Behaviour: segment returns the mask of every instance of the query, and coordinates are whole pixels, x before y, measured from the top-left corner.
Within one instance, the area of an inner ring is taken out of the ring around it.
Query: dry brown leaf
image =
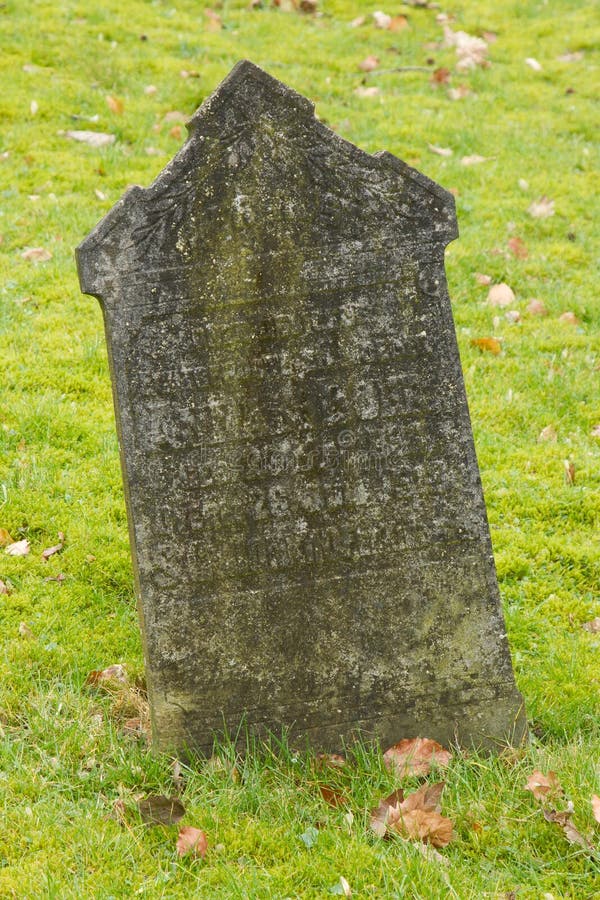
[[[547,776],[538,770],[534,770],[528,779],[524,789],[530,791],[536,800],[541,800],[547,797],[562,796],[563,790],[557,777],[555,772],[550,771]]]
[[[505,319],[511,324],[515,324],[521,321],[521,313],[517,310],[509,310],[505,312]]]
[[[375,86],[359,86],[354,90],[354,94],[360,97],[372,97],[376,96],[380,93],[380,89]]]
[[[491,276],[484,274],[475,272],[474,276],[478,284],[483,285],[490,285],[492,281]]]
[[[14,543],[14,540],[6,528],[0,528],[0,546],[5,546]]]
[[[571,311],[567,311],[559,316],[559,320],[568,324],[576,326],[581,323],[580,322],[576,315]]]
[[[453,150],[450,148],[445,148],[435,145],[428,143],[428,149],[433,153],[445,157],[449,157],[453,155]]]
[[[204,8],[204,14],[207,20],[206,27],[208,31],[216,32],[220,31],[223,27],[221,16],[212,9],[210,8]]]
[[[337,808],[349,805],[348,798],[344,796],[341,792],[327,785],[319,784],[319,791],[324,801],[330,806]]]
[[[40,247],[36,247],[34,248],[28,248],[20,254],[23,259],[36,263],[48,261],[52,258],[52,253],[47,249]]]
[[[470,35],[463,31],[454,32],[450,27],[447,18],[442,24],[444,31],[444,45],[448,47],[454,46],[457,57],[457,71],[466,71],[478,67],[489,67],[489,62],[487,58],[488,44],[484,39]]]
[[[199,858],[205,858],[208,847],[207,837],[205,832],[192,826],[186,825],[180,829],[176,843],[177,852],[180,857],[190,854],[194,857]]]
[[[120,115],[124,112],[124,102],[120,98],[108,95],[104,98],[109,109],[113,114]]]
[[[597,617],[592,620],[583,624],[582,627],[585,630],[591,633],[600,633],[600,617]]]
[[[350,27],[355,28],[360,27],[366,23],[366,16],[362,15],[357,17],[350,22]]]
[[[46,561],[52,556],[60,552],[64,547],[64,533],[60,532],[58,534],[59,543],[44,550],[41,555],[43,560]]]
[[[114,803],[112,809],[112,817],[123,827],[128,827],[127,822],[126,809],[126,805],[123,799],[119,798]]]
[[[150,84],[144,87],[144,94],[148,96],[151,96],[156,94],[157,92],[157,88],[154,84]]]
[[[548,314],[548,311],[544,304],[541,300],[533,298],[529,302],[527,306],[527,311],[530,315],[545,316]]]
[[[557,442],[557,434],[556,430],[552,424],[549,424],[542,429],[537,439],[538,443],[549,442]]]
[[[532,202],[528,208],[528,214],[534,218],[546,218],[555,214],[555,202],[544,195],[537,200]]]
[[[501,345],[498,339],[491,337],[482,337],[484,338],[471,339],[470,344],[483,352],[489,352],[495,355],[499,355],[501,352]]]
[[[417,737],[412,739],[404,739],[386,750],[383,756],[386,766],[391,769],[402,778],[411,775],[428,775],[433,765],[442,768],[447,767],[452,758],[452,754],[435,741],[430,739]]]
[[[392,32],[396,32],[401,31],[409,27],[409,25],[407,17],[403,15],[393,16],[387,30]]]
[[[594,850],[594,846],[576,829],[571,820],[572,814],[570,810],[563,811],[549,810],[544,810],[543,814],[546,821],[559,825],[562,829],[569,843],[573,844],[577,844],[588,850]]]
[[[379,11],[373,12],[373,20],[376,27],[385,30],[389,29],[392,21],[392,17],[386,13]]]
[[[0,595],[7,595],[11,592],[9,587],[5,582],[0,579]]]
[[[5,549],[5,553],[11,556],[16,556],[18,557],[27,555],[30,551],[30,544],[28,540],[24,539],[25,540],[18,541],[8,545]]]
[[[448,98],[453,101],[457,101],[463,99],[471,93],[470,89],[466,84],[461,84],[449,89],[447,93]]]
[[[600,797],[597,795],[593,795],[591,801],[594,819],[600,824]]]
[[[358,68],[363,71],[368,72],[375,70],[379,66],[380,62],[379,58],[373,55],[369,55],[359,64]]]
[[[450,70],[444,67],[439,67],[433,71],[430,81],[430,83],[436,86],[439,85],[443,85],[448,83],[451,77],[451,74]]]
[[[491,157],[486,157],[476,154],[472,154],[461,158],[461,164],[464,166],[469,166],[479,164],[487,161],[491,159]]]
[[[446,847],[453,838],[453,821],[437,812],[427,812],[419,808],[413,811],[403,815],[393,827],[396,832],[407,839],[420,841],[438,848]]]
[[[86,679],[86,684],[92,686],[100,684],[104,682],[119,682],[125,684],[128,682],[125,666],[121,664],[114,664],[102,670],[94,670],[89,673]]]
[[[488,301],[489,305],[503,308],[512,305],[515,301],[515,295],[510,286],[505,283],[500,283],[492,286],[488,294]]]
[[[565,481],[568,486],[573,486],[575,483],[575,466],[573,462],[569,459],[565,459],[564,461]]]
[[[116,139],[115,135],[105,133],[83,130],[69,130],[64,132],[58,132],[70,139],[84,143],[95,148],[99,148],[113,144]]]
[[[317,13],[318,7],[318,0],[299,0],[299,10],[306,14],[313,15]]]
[[[33,639],[34,635],[32,629],[23,621],[19,623],[18,631],[21,637],[29,639]]]
[[[169,798],[163,795],[152,795],[143,799],[138,802],[138,808],[144,824],[151,825],[159,824],[168,825],[174,824],[180,820],[185,813],[185,808],[178,798]]]
[[[508,247],[510,251],[516,258],[525,259],[528,257],[528,251],[527,247],[521,238],[517,236],[509,238],[508,243]]]
[[[181,140],[183,134],[181,125],[176,125],[171,128],[169,132],[169,136],[177,140]]]
[[[380,801],[378,807],[371,810],[370,825],[371,830],[379,837],[385,837],[389,822],[395,822],[399,817],[399,806],[404,798],[404,793],[402,789],[398,789]]]

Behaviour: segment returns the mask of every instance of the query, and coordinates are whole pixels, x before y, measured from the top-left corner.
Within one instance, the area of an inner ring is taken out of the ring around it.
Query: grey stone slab
[[[388,153],[368,155],[317,121],[311,103],[249,62],[241,62],[192,117],[188,141],[149,188],[132,187],[76,250],[82,290],[99,298],[104,313],[155,740],[158,748],[211,750],[213,734],[246,722],[258,735],[287,729],[293,741],[332,751],[357,734],[387,744],[415,735],[487,745],[524,736],[525,720],[511,665],[444,270],[444,247],[457,236],[453,196]]]

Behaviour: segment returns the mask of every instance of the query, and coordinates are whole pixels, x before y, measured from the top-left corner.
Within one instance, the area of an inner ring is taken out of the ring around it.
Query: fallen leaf
[[[470,340],[471,345],[482,351],[490,352],[494,355],[499,355],[501,352],[501,344],[496,338],[490,337],[484,337]]]
[[[144,94],[148,96],[156,95],[157,91],[157,87],[155,85],[151,84],[144,87]]]
[[[537,200],[532,202],[528,208],[528,214],[534,218],[546,218],[555,214],[555,202],[544,195]]]
[[[98,189],[94,189],[94,193],[97,198],[101,201],[103,201],[107,199],[107,195],[102,191]]]
[[[24,556],[30,553],[30,544],[28,540],[24,539],[25,540],[18,541],[8,545],[5,549],[5,553],[11,556]]]
[[[590,433],[590,436],[595,437],[600,437],[600,424],[593,426]]]
[[[85,143],[95,148],[99,148],[113,144],[116,139],[115,135],[105,133],[83,130],[70,130],[63,133],[65,137],[76,141]]]
[[[534,770],[534,772],[530,775],[524,788],[525,790],[530,791],[536,800],[541,800],[547,797],[561,796],[564,792],[557,777],[555,772],[550,771],[547,776],[538,770]]]
[[[444,33],[444,45],[447,47],[454,47],[458,59],[456,67],[458,71],[467,71],[478,66],[486,68],[490,65],[487,59],[488,43],[481,38],[470,35],[463,31],[454,32],[449,26],[447,20],[442,22]]]
[[[542,429],[537,439],[538,443],[547,442],[557,442],[557,434],[556,430],[552,424],[549,424]]]
[[[357,17],[350,22],[350,27],[355,28],[359,27],[365,24],[366,22],[366,16],[362,15]]]
[[[381,800],[376,808],[371,810],[370,823],[371,830],[379,837],[385,837],[389,821],[395,822],[399,816],[399,806],[404,798],[404,793],[402,789],[397,789],[387,797]]]
[[[591,633],[600,633],[600,617],[597,617],[592,620],[583,624],[582,627],[585,630]]]
[[[375,70],[379,65],[380,61],[378,57],[371,55],[365,58],[359,65],[358,68],[363,71],[368,72]]]
[[[38,247],[34,248],[29,248],[21,253],[21,258],[34,262],[44,262],[50,260],[52,257],[52,253],[45,248]]]
[[[313,826],[309,826],[304,833],[300,834],[300,838],[308,849],[311,849],[316,843],[319,837],[319,833],[317,829]]]
[[[65,580],[65,575],[61,573],[56,576],[53,576],[44,578],[45,583],[46,582],[56,582],[60,584],[61,583]]]
[[[482,163],[488,161],[492,157],[486,157],[476,154],[461,157],[461,164],[464,166],[469,166]]]
[[[204,14],[207,20],[206,26],[208,31],[216,32],[221,30],[223,27],[221,16],[212,9],[210,8],[204,8]]]
[[[177,140],[181,140],[182,136],[182,125],[176,125],[171,128],[169,132],[169,136]]]
[[[440,799],[444,786],[443,782],[432,785],[425,785],[402,800],[398,792],[383,800],[371,819],[371,829],[381,836],[382,825],[388,831],[393,831],[406,839],[415,840],[430,844],[435,847],[444,847],[453,839],[453,822],[440,814]]]
[[[559,321],[561,321],[571,325],[579,325],[580,321],[574,313],[570,311],[567,311],[559,316]]]
[[[383,756],[386,766],[391,769],[400,777],[406,777],[410,775],[428,775],[434,765],[440,768],[446,768],[452,759],[452,754],[435,741],[430,739],[417,737],[412,739],[404,739],[386,750]]]
[[[589,850],[594,850],[594,846],[575,828],[571,821],[572,812],[569,810],[563,811],[549,810],[544,810],[543,814],[546,821],[559,825],[562,829],[569,843],[573,844],[577,844]]]
[[[18,631],[21,636],[28,639],[32,639],[34,636],[33,632],[30,627],[23,621],[19,623]]]
[[[44,550],[41,555],[43,560],[46,561],[52,556],[60,552],[64,547],[64,535],[61,531],[58,534],[59,543]]]
[[[363,87],[365,86],[359,86],[354,90],[354,94],[360,97],[372,97],[377,95],[380,93],[380,89],[375,86]]]
[[[375,26],[380,29],[387,30],[390,26],[392,21],[392,17],[386,13],[379,11],[373,12],[373,18]]]
[[[517,310],[509,310],[505,312],[505,320],[512,324],[515,324],[521,321],[521,313]]]
[[[105,98],[106,103],[110,111],[114,114],[121,115],[124,110],[124,105],[123,101],[119,98],[109,95],[108,94]]]
[[[545,316],[549,313],[544,304],[541,300],[533,298],[529,302],[527,306],[527,312],[532,315]]]
[[[573,462],[569,459],[565,459],[564,461],[565,481],[568,486],[573,486],[575,483],[575,466]]]
[[[179,75],[183,78],[200,78],[200,73],[195,70],[181,70]]]
[[[453,155],[453,150],[449,148],[445,148],[441,147],[428,143],[428,149],[433,153],[445,157],[449,157]]]
[[[451,78],[451,74],[450,70],[444,67],[439,67],[433,71],[430,81],[431,84],[436,85],[440,85],[447,84]]]
[[[149,825],[153,825],[157,824],[170,825],[174,824],[180,820],[185,813],[185,808],[178,798],[169,798],[163,795],[152,795],[143,799],[138,802],[138,807],[143,823]]]
[[[526,58],[525,63],[533,70],[537,72],[541,72],[542,68],[541,64],[534,58]]]
[[[505,283],[500,283],[492,286],[489,291],[487,300],[490,305],[503,308],[512,305],[515,301],[515,295],[510,286]]]
[[[597,795],[593,795],[591,801],[594,818],[596,822],[600,823],[600,797]]]
[[[37,102],[38,101],[32,100],[30,104],[30,111],[31,115],[36,115],[37,111],[38,113],[39,106]]]
[[[557,57],[559,61],[568,63],[580,61],[584,59],[584,55],[583,51],[574,51],[565,53]]]
[[[517,236],[509,238],[508,243],[508,247],[510,251],[516,258],[525,259],[528,257],[528,250],[525,244],[521,238]]]
[[[476,272],[474,276],[478,284],[483,285],[490,285],[492,281],[491,276],[484,274]]]
[[[180,857],[190,854],[194,857],[205,858],[207,852],[208,844],[207,837],[205,832],[192,826],[186,825],[180,829],[176,843],[177,852]]]
[[[299,7],[300,11],[306,14],[316,14],[318,7],[318,0],[299,0]]]
[[[330,806],[337,808],[348,805],[349,801],[341,792],[327,785],[319,784],[319,791],[324,801]]]
[[[114,664],[102,670],[94,670],[89,673],[86,679],[86,685],[96,685],[105,682],[120,682],[126,684],[128,679],[125,666],[121,664]]]
[[[453,821],[437,812],[427,812],[421,809],[417,809],[400,817],[394,828],[401,836],[411,840],[415,840],[430,844],[434,847],[439,848],[447,846],[453,838]]]
[[[124,737],[136,739],[146,739],[148,736],[148,730],[147,725],[141,717],[132,717],[125,720],[122,726],[122,733]]]
[[[316,755],[315,760],[316,765],[320,768],[330,767],[339,768],[344,767],[347,763],[346,759],[343,755],[335,753],[320,753]]]
[[[347,880],[342,876],[340,876],[339,882],[329,889],[330,894],[348,897],[352,897],[352,892],[349,884]]]
[[[470,89],[465,83],[449,89],[447,93],[448,98],[453,101],[457,101],[464,98],[471,93]]]
[[[7,529],[0,528],[0,546],[4,546],[14,543],[14,541]]]
[[[119,798],[114,803],[112,808],[112,812],[111,816],[123,827],[127,827],[126,809],[126,805],[123,799]]]
[[[397,32],[403,30],[409,26],[408,20],[406,16],[402,15],[399,15],[392,17],[391,21],[387,29],[392,32]]]
[[[0,595],[6,595],[10,594],[10,589],[8,585],[3,581],[0,578]]]

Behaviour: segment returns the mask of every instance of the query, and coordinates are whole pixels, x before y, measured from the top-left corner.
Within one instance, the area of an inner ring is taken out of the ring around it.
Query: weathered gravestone
[[[292,741],[331,750],[358,733],[386,744],[417,734],[484,744],[523,736],[522,700],[514,684],[444,272],[444,246],[457,236],[453,196],[388,153],[368,155],[316,121],[311,103],[249,62],[241,62],[193,116],[186,144],[148,189],[132,187],[77,249],[81,288],[102,300],[108,344],[155,738],[158,747],[210,750],[214,732],[235,731],[242,719],[258,734],[289,728]]]

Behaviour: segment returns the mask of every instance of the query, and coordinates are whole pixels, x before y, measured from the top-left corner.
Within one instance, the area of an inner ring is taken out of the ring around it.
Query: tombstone
[[[159,749],[211,751],[214,734],[288,734],[292,744],[333,752],[356,736],[388,745],[411,735],[486,746],[524,736],[523,704],[514,682],[444,271],[444,247],[457,236],[453,196],[387,152],[370,155],[344,140],[315,118],[312,103],[245,60],[239,64],[191,118],[188,141],[148,189],[133,186],[80,245],[76,254],[82,291],[101,300],[106,330],[155,743]]]

